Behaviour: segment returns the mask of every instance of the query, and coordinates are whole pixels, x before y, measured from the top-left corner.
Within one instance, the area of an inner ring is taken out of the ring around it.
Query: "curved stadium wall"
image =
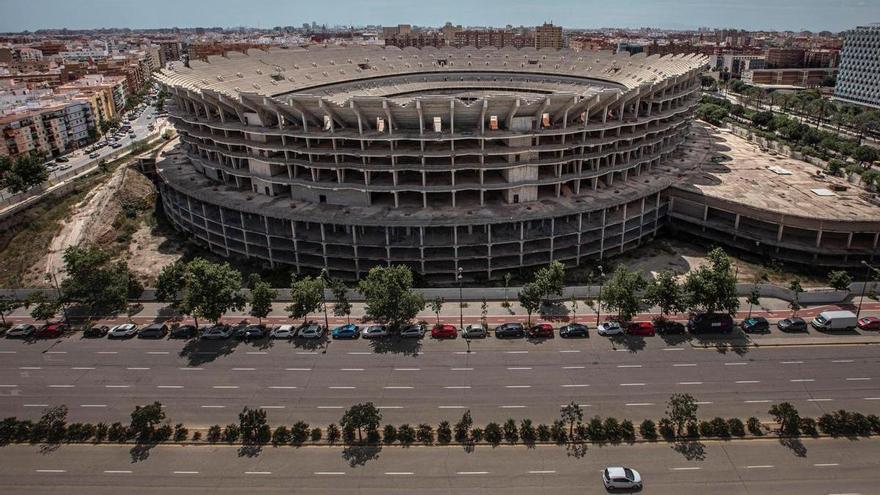
[[[172,97],[167,109],[181,139],[159,171],[163,207],[175,225],[221,255],[254,258],[307,271],[327,268],[334,277],[357,279],[373,266],[401,263],[438,282],[453,282],[459,270],[469,280],[498,278],[508,271],[558,260],[569,266],[623,252],[655,234],[664,221],[669,205],[663,193],[678,177],[668,160],[684,139],[699,98],[699,72],[705,63],[704,56],[637,56],[524,49],[413,49],[346,47],[248,52],[164,70],[158,79]]]

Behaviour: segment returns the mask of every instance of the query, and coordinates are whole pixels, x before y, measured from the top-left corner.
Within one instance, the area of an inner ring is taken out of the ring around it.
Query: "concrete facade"
[[[843,49],[841,53],[840,70],[834,96],[843,101],[876,108],[880,108],[880,24],[859,27],[846,33]]]

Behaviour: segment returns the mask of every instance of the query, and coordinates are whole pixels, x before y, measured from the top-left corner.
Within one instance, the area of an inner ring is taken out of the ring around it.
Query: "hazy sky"
[[[295,25],[313,21],[329,24],[386,24],[407,23],[438,26],[448,21],[465,25],[535,25],[547,20],[566,27],[658,27],[687,29],[701,27],[734,27],[747,29],[812,30],[840,31],[856,26],[880,21],[880,0],[429,0],[83,0],[0,0],[0,32],[68,27],[73,29],[110,27],[151,28],[157,27],[234,26],[266,27]]]

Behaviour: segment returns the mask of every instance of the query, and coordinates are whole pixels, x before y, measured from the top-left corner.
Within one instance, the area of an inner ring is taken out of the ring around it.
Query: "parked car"
[[[285,324],[277,327],[273,329],[270,333],[270,339],[292,339],[294,336],[296,331],[294,325]]]
[[[61,163],[65,163],[69,161],[69,160],[70,159],[65,156],[60,156],[54,161]]]
[[[858,328],[864,330],[880,330],[880,318],[870,316],[858,319]]]
[[[727,314],[707,313],[698,314],[689,319],[687,327],[692,334],[717,333],[731,333],[734,325],[731,316]]]
[[[564,326],[559,329],[560,337],[566,338],[577,337],[589,337],[589,333],[587,325],[577,323],[573,323]]]
[[[657,319],[653,321],[656,332],[662,335],[667,335],[682,334],[686,333],[686,326],[682,323],[666,319]]]
[[[361,330],[361,336],[368,339],[383,338],[388,336],[388,331],[386,325],[371,325],[367,326]]]
[[[168,331],[168,326],[163,323],[154,323],[145,327],[138,332],[138,338],[153,338],[158,339],[163,338],[167,335]]]
[[[770,333],[770,325],[766,318],[762,317],[750,317],[741,322],[740,326],[743,331],[747,333]]]
[[[266,327],[261,324],[251,324],[249,325],[244,325],[236,329],[235,336],[239,339],[251,340],[252,339],[261,339],[267,335]]]
[[[817,330],[823,331],[850,330],[856,327],[858,322],[855,314],[850,311],[823,311],[816,316],[811,322],[811,326]]]
[[[125,323],[127,324],[122,324],[112,327],[108,334],[108,338],[130,338],[136,335],[138,330],[137,324],[129,323]]]
[[[86,327],[83,331],[83,336],[89,338],[104,338],[108,333],[111,327],[104,325],[91,325]]]
[[[807,331],[807,326],[806,322],[802,318],[796,317],[792,317],[781,320],[777,323],[777,327],[782,331],[787,332],[803,332]]]
[[[605,488],[610,490],[615,489],[626,489],[630,490],[642,488],[642,480],[640,475],[636,470],[625,467],[608,467],[604,469],[602,477]]]
[[[416,338],[418,339],[423,338],[426,332],[425,325],[419,324],[412,324],[414,325],[409,325],[402,329],[399,334],[401,338]]]
[[[520,338],[524,337],[526,333],[524,326],[520,323],[505,323],[494,328],[495,338],[502,338],[513,337]]]
[[[463,329],[461,333],[463,338],[487,338],[487,331],[485,327],[481,324],[470,324]]]
[[[435,339],[453,339],[457,337],[458,332],[457,328],[453,325],[447,324],[440,324],[432,327],[431,332],[431,337]]]
[[[309,323],[300,327],[297,332],[297,337],[307,339],[320,339],[324,337],[325,330],[323,326],[315,323]]]
[[[601,323],[597,327],[597,334],[601,336],[608,336],[621,335],[624,333],[624,329],[622,327],[619,322],[613,321],[606,321]]]
[[[528,336],[532,338],[554,338],[554,329],[552,325],[548,323],[541,323],[533,326],[528,330]]]
[[[185,325],[181,325],[175,328],[170,331],[170,338],[177,338],[188,339],[196,337],[198,333],[196,326],[187,324]]]
[[[334,339],[356,339],[360,336],[360,331],[358,326],[353,324],[347,324],[334,328],[331,333],[331,337]]]
[[[227,339],[231,337],[233,333],[233,329],[231,326],[224,324],[216,324],[206,329],[201,335],[201,339],[210,340],[220,340]]]
[[[99,157],[99,154],[96,152],[92,152],[89,156],[90,159],[95,159]]]
[[[21,324],[17,324],[10,328],[6,333],[6,338],[29,338],[33,336],[37,329],[35,325],[22,323]]]
[[[656,332],[653,323],[649,322],[631,322],[626,329],[626,333],[630,335],[637,336],[654,336]]]

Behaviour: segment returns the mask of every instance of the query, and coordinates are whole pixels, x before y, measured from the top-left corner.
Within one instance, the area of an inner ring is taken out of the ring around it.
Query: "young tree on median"
[[[641,300],[638,294],[645,288],[646,283],[640,271],[631,271],[625,266],[621,264],[615,270],[609,279],[604,285],[602,292],[602,302],[605,307],[612,311],[616,312],[618,321],[623,322],[629,321],[639,310]]]
[[[440,324],[440,319],[439,314],[442,310],[443,305],[446,299],[438,296],[431,300],[428,305],[432,312],[434,312],[436,316],[438,327]]]
[[[683,286],[688,309],[700,312],[713,313],[720,311],[734,315],[739,308],[739,301],[736,290],[736,278],[731,267],[731,261],[727,254],[720,248],[715,248],[707,254],[708,263],[688,273]]]
[[[298,319],[302,318],[304,322],[308,321],[307,317],[311,313],[319,310],[321,306],[323,293],[325,284],[321,278],[314,278],[310,276],[301,277],[298,281],[294,275],[291,288],[291,299],[292,303],[285,308],[289,313],[291,318]]]
[[[656,278],[653,278],[647,282],[644,293],[644,297],[645,301],[654,306],[659,307],[661,313],[664,317],[672,313],[678,313],[685,310],[681,285],[677,282],[675,273],[669,270],[663,270],[657,274]]]
[[[799,297],[800,293],[804,292],[800,280],[796,278],[790,282],[789,286],[789,290],[793,292],[793,298],[791,302],[790,300],[789,306],[793,313],[795,316],[800,308],[801,310],[801,305],[799,301]]]
[[[160,424],[165,420],[166,415],[160,402],[155,402],[144,406],[136,406],[131,415],[130,429],[137,434],[139,441],[151,441],[156,428]]]
[[[343,429],[352,428],[357,431],[359,441],[363,441],[363,437],[362,433],[364,430],[368,431],[377,429],[381,423],[382,415],[372,402],[354,404],[345,412],[340,421],[340,425]]]
[[[680,436],[684,430],[685,426],[689,423],[696,422],[698,406],[694,397],[689,394],[680,394],[676,393],[671,396],[667,403],[666,417],[675,425],[677,434]]]
[[[799,432],[800,417],[796,408],[790,402],[784,402],[772,405],[768,412],[774,419],[779,426],[779,433],[789,435],[797,435]]]
[[[561,420],[569,425],[568,438],[573,439],[574,431],[575,426],[581,424],[583,420],[583,411],[579,404],[578,404],[573,401],[561,409]]]
[[[271,430],[267,421],[267,414],[265,410],[261,408],[252,409],[245,406],[239,416],[239,427],[241,436],[243,443],[252,445],[266,443],[269,439],[271,435]]]
[[[271,288],[270,284],[262,280],[258,274],[252,274],[250,278],[251,291],[250,292],[250,315],[258,318],[258,321],[261,325],[261,320],[271,312],[273,302],[277,295],[277,291]]]
[[[344,282],[338,279],[331,279],[329,283],[329,287],[333,295],[335,301],[333,311],[335,316],[346,316],[348,323],[350,323],[350,318],[352,307],[347,295],[347,288]]]
[[[404,265],[395,265],[387,267],[372,267],[366,277],[359,282],[358,289],[365,298],[366,308],[366,316],[371,319],[386,322],[392,326],[397,326],[414,318],[425,306],[425,300],[422,295],[413,291],[413,276],[410,268]]]
[[[518,299],[521,306],[526,310],[528,317],[527,325],[531,326],[531,315],[540,308],[543,300],[543,292],[535,282],[529,283],[523,285],[518,295]]]

